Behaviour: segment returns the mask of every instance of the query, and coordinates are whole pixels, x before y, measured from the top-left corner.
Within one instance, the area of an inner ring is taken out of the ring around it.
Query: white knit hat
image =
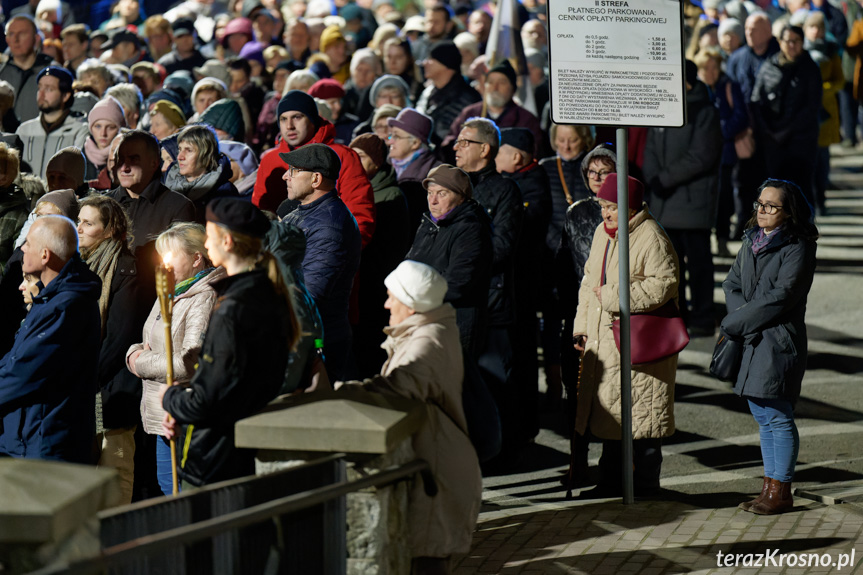
[[[442,305],[448,288],[446,280],[433,267],[411,260],[405,260],[392,272],[384,280],[385,285],[399,301],[417,312],[422,313],[430,311]]]

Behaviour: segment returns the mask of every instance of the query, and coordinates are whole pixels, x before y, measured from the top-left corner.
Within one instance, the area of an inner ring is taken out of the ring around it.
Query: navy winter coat
[[[807,337],[805,319],[807,297],[812,284],[816,263],[816,245],[814,241],[793,237],[781,229],[776,231],[769,244],[756,256],[750,247],[760,227],[745,231],[743,245],[723,285],[728,313],[721,325],[723,331],[733,337],[743,338],[745,343],[742,364],[734,389],[736,394],[747,397],[789,400],[793,403],[799,398],[807,357]]]
[[[283,221],[299,227],[306,236],[307,244],[302,266],[305,283],[316,303],[323,323],[325,344],[347,341],[351,335],[348,310],[353,281],[359,266],[361,247],[361,240],[357,222],[334,189],[310,204],[302,205],[284,217]]]
[[[3,420],[0,435],[0,452],[15,457],[49,459],[80,463],[91,463],[93,437],[95,432],[95,413],[96,373],[99,362],[101,328],[98,301],[101,290],[101,281],[76,254],[62,269],[57,277],[41,290],[17,334],[12,348],[0,362],[0,416]]]

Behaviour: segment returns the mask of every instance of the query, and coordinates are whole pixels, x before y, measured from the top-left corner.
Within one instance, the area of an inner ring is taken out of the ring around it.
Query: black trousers
[[[681,313],[688,326],[711,329],[715,327],[713,294],[714,290],[714,268],[710,246],[710,230],[671,230],[667,230],[667,232],[677,253],[680,265],[680,285],[679,292]],[[691,301],[687,301],[686,294],[687,284],[691,293]]]

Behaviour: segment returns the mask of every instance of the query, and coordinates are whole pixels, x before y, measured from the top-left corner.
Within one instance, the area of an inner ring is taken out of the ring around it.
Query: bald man
[[[101,291],[101,281],[82,261],[78,252],[78,238],[75,223],[63,216],[50,215],[38,218],[30,228],[23,246],[23,273],[36,276],[39,293],[33,297],[33,306],[16,335],[12,349],[0,362],[0,453],[14,457],[56,460],[79,463],[91,463],[92,438],[95,427],[95,386],[100,347],[101,329],[98,302]]]

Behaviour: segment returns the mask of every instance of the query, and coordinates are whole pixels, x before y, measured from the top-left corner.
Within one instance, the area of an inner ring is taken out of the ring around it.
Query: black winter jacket
[[[162,405],[178,422],[187,426],[181,477],[197,486],[254,474],[254,451],[235,448],[234,443],[234,423],[256,413],[277,396],[283,383],[288,354],[289,313],[286,301],[276,293],[264,270],[258,269],[221,279],[214,286],[219,295],[204,339],[197,371],[188,385],[167,388]]]
[[[540,164],[545,170],[549,178],[552,204],[552,210],[551,223],[548,229],[546,244],[550,253],[554,253],[559,245],[561,232],[567,210],[570,205],[566,197],[557,164],[558,155],[540,160]],[[571,160],[561,160],[561,170],[573,203],[581,199],[590,198],[592,194],[586,185],[582,176],[582,163],[588,152],[586,151]]]
[[[648,130],[644,156],[643,172],[647,182],[657,184],[659,189],[651,189],[650,210],[658,221],[667,229],[710,230],[715,222],[718,200],[718,180],[723,141],[718,110],[714,105],[707,86],[699,81],[687,94],[688,122],[682,128],[652,128]]]
[[[484,342],[485,330],[487,323],[487,307],[493,254],[491,230],[491,223],[483,208],[472,198],[454,208],[446,218],[435,223],[428,212],[424,215],[406,259],[418,261],[434,267],[448,281],[448,290],[443,300],[456,308],[462,347],[476,358]]]
[[[452,123],[466,107],[481,100],[479,93],[467,84],[460,74],[456,73],[447,85],[438,90],[434,85],[427,86],[419,98],[416,106],[417,110],[433,119],[433,130],[430,140],[437,147],[448,135]]]
[[[524,209],[520,190],[515,182],[500,175],[495,169],[495,164],[491,163],[484,169],[469,174],[474,190],[474,198],[486,211],[492,222],[492,240],[493,252],[492,275],[489,294],[488,310],[490,326],[512,325],[515,321],[514,289],[515,277],[515,261],[522,225]]]
[[[588,259],[596,229],[603,221],[598,200],[595,196],[580,200],[568,208],[562,232],[560,244],[555,257],[555,277],[564,317],[573,319],[577,311],[579,290],[584,274],[584,267]]]
[[[745,344],[741,369],[734,387],[734,393],[746,397],[784,399],[794,403],[799,397],[807,360],[808,347],[805,317],[807,299],[813,280],[816,264],[816,242],[790,236],[782,229],[777,230],[767,246],[756,256],[751,250],[752,243],[760,228],[755,227],[745,232],[742,246],[723,286],[728,314],[722,321],[720,329],[730,336],[743,339]]]
[[[505,175],[518,185],[524,209],[523,221],[516,259],[516,274],[520,281],[516,281],[516,300],[520,314],[538,309],[542,270],[542,259],[536,256],[544,249],[547,232],[551,218],[551,198],[547,173],[535,162],[525,170]],[[528,309],[521,310],[521,306]]]

